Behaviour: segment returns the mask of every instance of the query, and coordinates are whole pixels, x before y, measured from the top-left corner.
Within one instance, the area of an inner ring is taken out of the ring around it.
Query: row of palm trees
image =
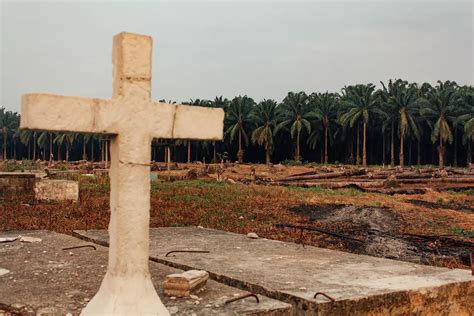
[[[291,92],[279,103],[268,98],[258,103],[248,96],[239,96],[230,100],[220,97],[210,100],[195,99],[183,104],[225,108],[225,138],[223,142],[154,140],[152,160],[160,160],[158,152],[163,151],[165,160],[171,160],[171,148],[175,160],[190,161],[192,151],[197,159],[217,160],[224,152],[228,152],[240,162],[249,161],[256,162],[264,158],[266,163],[292,158],[296,162],[302,161],[302,154],[308,160],[316,160],[318,148],[321,153],[320,163],[326,163],[339,161],[367,165],[369,156],[372,163],[386,163],[386,152],[390,154],[390,165],[396,165],[395,155],[398,149],[398,162],[402,168],[405,164],[407,146],[410,158],[414,143],[418,152],[417,164],[422,164],[421,157],[424,152],[437,152],[439,167],[444,168],[448,145],[453,165],[458,163],[458,153],[464,153],[467,163],[472,162],[471,145],[474,139],[474,88],[470,86],[460,86],[451,81],[438,82],[434,87],[427,83],[418,84],[396,79],[381,84],[381,88],[377,90],[374,84],[360,84],[345,86],[340,93],[319,93]],[[19,117],[17,113],[0,108],[0,123],[3,158],[28,159],[70,159],[70,152],[77,159],[103,159],[108,159],[108,138],[103,136],[73,133],[58,133],[18,130]],[[436,158],[432,157],[424,162],[436,163]],[[330,150],[333,157],[330,161]],[[369,140],[372,145],[369,149]]]
[[[321,162],[329,163],[328,147],[331,142],[336,146],[344,142],[348,135],[356,133],[356,162],[367,167],[367,132],[369,127],[383,139],[383,162],[385,162],[385,146],[386,134],[390,133],[390,164],[395,165],[395,137],[399,138],[399,163],[402,168],[405,163],[405,141],[410,136],[418,145],[418,154],[421,154],[423,131],[428,129],[432,143],[438,143],[438,160],[440,167],[444,167],[444,160],[446,149],[446,143],[451,144],[455,133],[462,127],[462,139],[467,148],[467,161],[471,162],[471,143],[474,138],[474,90],[472,86],[459,86],[454,82],[440,82],[434,87],[426,83],[419,85],[399,79],[389,81],[387,85],[381,82],[382,88],[377,90],[374,84],[360,84],[344,87],[340,94],[327,92],[310,94],[290,92],[279,105],[274,100],[264,100],[258,104],[246,96],[234,98],[227,107],[226,116],[226,134],[230,140],[238,139],[238,160],[243,161],[243,145],[248,145],[249,131],[253,143],[264,146],[266,153],[266,162],[270,161],[272,152],[275,148],[275,138],[282,132],[288,132],[294,143],[294,160],[301,161],[302,134],[307,134],[306,143],[310,149],[314,149],[322,138],[324,157]],[[362,137],[362,155],[358,154]]]

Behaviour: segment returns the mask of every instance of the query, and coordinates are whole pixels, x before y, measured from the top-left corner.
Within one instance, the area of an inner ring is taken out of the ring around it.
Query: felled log
[[[457,175],[461,175],[474,176],[474,173],[470,171],[459,170],[452,168],[446,168],[445,170],[449,173],[455,174]]]
[[[380,188],[384,185],[384,181],[369,181],[365,182],[357,181],[340,181],[336,182],[330,181],[323,182],[299,182],[295,183],[285,182],[273,182],[268,184],[275,185],[288,186],[307,187],[305,188],[314,187],[320,187],[330,189],[353,188],[358,188],[362,189],[369,188]]]
[[[206,283],[209,277],[208,272],[200,270],[189,270],[189,271],[167,275],[165,280],[162,285],[164,291],[168,296],[181,297],[187,297],[191,295],[191,293],[203,287]]]
[[[402,179],[398,180],[398,182],[403,183],[470,183],[474,184],[474,177],[443,177],[445,178],[440,178],[420,179]]]
[[[376,188],[368,188],[363,190],[366,192],[373,193],[378,193],[390,195],[399,194],[413,195],[416,194],[422,194],[426,193],[426,189],[416,188],[390,188],[386,189],[384,188],[380,189]]]
[[[276,180],[279,181],[295,181],[306,180],[325,179],[329,179],[341,177],[347,177],[366,174],[366,169],[362,168],[358,169],[353,169],[341,172],[325,173],[321,174],[307,175],[297,176],[287,177],[280,179]]]
[[[428,179],[432,177],[432,175],[430,174],[421,174],[414,172],[412,173],[407,173],[397,174],[395,175],[396,179]]]

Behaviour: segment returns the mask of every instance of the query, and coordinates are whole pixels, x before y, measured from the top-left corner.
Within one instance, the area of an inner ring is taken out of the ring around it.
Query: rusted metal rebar
[[[69,250],[83,248],[91,248],[95,250],[96,250],[96,247],[93,245],[80,245],[82,246],[77,246],[62,248],[62,250]]]
[[[276,227],[285,228],[291,228],[304,230],[313,231],[326,234],[332,236],[349,240],[357,242],[364,243],[364,241],[359,239],[353,238],[348,236],[333,232],[317,228],[305,226],[301,226],[288,224],[280,223],[281,224],[277,224],[273,225]]]
[[[243,298],[253,297],[255,298],[257,303],[259,303],[259,299],[257,295],[252,293],[247,293],[233,298],[226,301],[225,300],[225,304],[227,304],[240,300],[245,299]]]
[[[210,253],[210,251],[204,250],[174,250],[167,252],[165,255],[165,257],[167,257],[172,253]]]
[[[320,295],[324,296],[325,297],[331,301],[331,302],[335,302],[335,299],[326,294],[322,292],[316,292],[314,295],[315,300],[317,296]]]

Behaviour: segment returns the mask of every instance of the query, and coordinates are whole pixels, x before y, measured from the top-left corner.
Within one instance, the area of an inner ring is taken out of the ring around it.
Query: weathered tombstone
[[[83,311],[83,315],[140,315],[144,314],[159,315],[169,315],[152,285],[148,268],[149,247],[150,172],[151,142],[153,138],[163,138],[206,139],[217,140],[222,139],[224,110],[161,103],[150,101],[151,83],[151,71],[152,37],[128,33],[120,33],[114,37],[113,48],[113,100],[94,99],[79,97],[69,97],[47,94],[25,94],[22,99],[21,128],[56,131],[103,133],[112,135],[110,176],[111,186],[110,194],[111,216],[109,227],[110,243],[108,269],[98,292]]]

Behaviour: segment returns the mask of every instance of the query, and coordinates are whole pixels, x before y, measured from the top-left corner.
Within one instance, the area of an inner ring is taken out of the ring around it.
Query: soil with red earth
[[[423,193],[391,195],[364,191],[356,188],[331,189],[318,187],[277,186],[253,184],[251,174],[254,169],[257,179],[284,178],[293,175],[310,175],[342,172],[354,170],[352,166],[318,166],[250,165],[225,164],[221,182],[216,181],[221,164],[174,164],[171,171],[166,170],[166,165],[154,163],[152,171],[151,214],[150,227],[177,226],[200,226],[244,234],[254,232],[263,237],[364,254],[454,268],[469,268],[468,254],[474,251],[474,208],[473,183],[449,184],[464,189],[446,191],[447,185],[441,182],[433,182],[428,188],[419,183],[406,185],[407,189],[416,188],[422,189]],[[80,202],[72,204],[64,202],[0,203],[0,231],[45,229],[67,234],[71,234],[73,230],[106,229],[109,221],[109,182],[105,169],[96,169],[96,165],[61,164],[61,169],[51,169],[49,173],[52,177],[78,180],[80,185]],[[310,229],[280,227],[276,224],[303,226]],[[383,173],[382,168],[368,168],[371,173]],[[416,172],[409,171],[410,176]]]

